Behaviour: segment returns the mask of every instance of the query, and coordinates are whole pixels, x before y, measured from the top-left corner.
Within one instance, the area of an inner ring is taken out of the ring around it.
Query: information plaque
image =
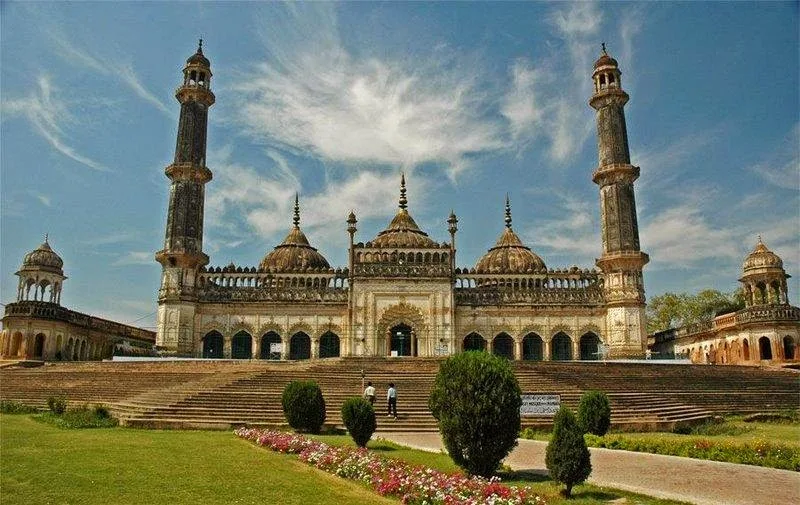
[[[522,403],[520,409],[521,416],[554,416],[560,407],[560,395],[556,394],[521,394]]]

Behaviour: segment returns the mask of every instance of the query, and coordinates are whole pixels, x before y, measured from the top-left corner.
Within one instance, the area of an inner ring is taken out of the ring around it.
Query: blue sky
[[[45,233],[64,260],[67,277],[61,304],[80,311],[152,327],[160,270],[152,255],[162,247],[169,187],[163,169],[173,158],[179,107],[173,96],[185,59],[193,53],[200,35],[211,63],[217,104],[210,111],[208,163],[215,177],[206,187],[205,248],[214,265],[254,266],[288,233],[295,190],[300,193],[303,230],[333,266],[346,266],[346,214],[353,208],[359,218],[357,241],[371,240],[396,212],[400,171],[407,173],[410,212],[435,241],[449,241],[445,220],[452,208],[459,216],[458,265],[472,267],[502,232],[505,193],[510,193],[514,228],[549,267],[592,267],[600,252],[598,188],[590,180],[597,161],[593,111],[588,105],[592,65],[604,40],[621,67],[624,88],[632,97],[626,108],[632,162],[642,168],[636,191],[642,248],[652,259],[645,272],[647,296],[706,288],[734,290],[743,259],[761,234],[769,247],[783,257],[790,279],[790,300],[797,305],[800,292],[800,159],[798,2],[651,3],[185,3],[1,3],[1,163],[0,296],[4,304],[15,300],[16,277],[23,255],[40,244]]]

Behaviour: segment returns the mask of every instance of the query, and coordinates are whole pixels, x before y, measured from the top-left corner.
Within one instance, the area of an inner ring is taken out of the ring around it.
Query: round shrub
[[[325,407],[325,402],[320,388],[315,381],[291,381],[285,388],[282,395],[282,407],[289,426],[298,431],[304,431],[318,434],[326,418]]]
[[[608,431],[611,420],[611,411],[609,399],[606,394],[600,391],[587,391],[581,397],[578,410],[578,423],[584,433],[591,433],[595,435],[602,436]]]
[[[375,412],[371,403],[365,399],[360,397],[346,399],[341,409],[342,419],[344,424],[357,446],[361,447],[365,447],[377,427]]]
[[[496,470],[501,462],[516,445],[520,427],[521,390],[508,360],[480,351],[470,351],[451,356],[441,364],[429,399],[429,407],[433,415],[437,419],[444,443],[453,461],[470,474],[490,477]]]
[[[572,488],[575,484],[583,483],[591,473],[590,454],[583,437],[583,433],[573,413],[569,408],[562,406],[556,414],[554,420],[554,427],[552,439],[547,445],[545,463],[552,479],[557,482],[563,483],[566,487],[563,493],[566,497],[570,497]]]
[[[67,401],[66,397],[62,396],[52,396],[47,398],[47,402],[49,410],[54,414],[58,415],[62,415],[66,411],[67,407]]]

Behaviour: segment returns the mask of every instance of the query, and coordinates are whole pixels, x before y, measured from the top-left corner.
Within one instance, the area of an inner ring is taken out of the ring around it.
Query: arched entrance
[[[464,351],[486,351],[486,340],[478,333],[473,332],[464,337],[463,348]]]
[[[412,330],[408,325],[402,323],[395,326],[390,329],[390,354],[398,356],[411,356],[412,354],[413,339]]]
[[[270,331],[263,335],[261,339],[260,355],[260,359],[280,360],[281,356],[281,339],[279,334],[273,331]],[[271,347],[274,343],[276,347]]]
[[[34,352],[33,357],[38,358],[42,358],[44,353],[45,335],[40,333],[35,336],[34,348]]]
[[[23,336],[19,331],[13,334],[9,351],[9,356],[13,357],[19,355],[20,349],[22,342]]]
[[[329,330],[321,336],[319,344],[320,347],[319,352],[319,358],[340,357],[340,341],[338,336]]]
[[[290,344],[290,352],[289,359],[295,360],[310,359],[311,355],[311,343],[310,338],[305,332],[298,332],[291,337]]]
[[[599,338],[594,332],[588,332],[581,337],[580,342],[580,360],[599,360],[599,344],[601,343]]]
[[[750,359],[750,355],[749,344],[747,339],[744,339],[742,343],[743,357],[744,361],[749,361]]]
[[[203,338],[203,345],[202,358],[209,358],[218,359],[223,358],[223,337],[218,331],[212,331]]]
[[[772,360],[772,354],[771,343],[769,337],[764,336],[759,339],[759,351],[761,360]]]
[[[505,333],[500,333],[493,339],[492,351],[494,355],[500,356],[510,360],[514,360],[514,343],[512,337]]]
[[[558,332],[553,338],[551,344],[551,359],[555,361],[567,361],[572,359],[572,343],[570,337],[563,332]]]
[[[786,360],[793,360],[795,357],[795,345],[792,337],[788,335],[783,338],[784,358]]]
[[[523,360],[541,361],[543,358],[543,342],[540,336],[534,333],[530,333],[523,338]]]
[[[252,359],[252,336],[245,331],[240,331],[233,336],[231,344],[231,357],[234,359]]]

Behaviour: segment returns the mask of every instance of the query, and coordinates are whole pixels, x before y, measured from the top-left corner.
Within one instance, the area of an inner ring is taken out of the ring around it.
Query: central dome
[[[475,269],[476,273],[483,274],[516,274],[546,271],[546,267],[542,259],[523,244],[511,227],[511,216],[510,203],[507,196],[506,203],[506,215],[505,219],[506,227],[494,246],[477,262]]]
[[[405,180],[404,173],[401,177],[401,193],[399,204],[400,209],[387,228],[379,233],[375,239],[371,241],[372,247],[389,248],[435,248],[439,245],[429,237],[426,233],[422,231],[408,212],[407,207]]]
[[[324,270],[331,269],[328,261],[311,245],[299,226],[300,219],[299,214],[299,201],[296,194],[293,227],[283,242],[266,255],[259,265],[259,269],[278,272],[301,272],[311,270]]]

